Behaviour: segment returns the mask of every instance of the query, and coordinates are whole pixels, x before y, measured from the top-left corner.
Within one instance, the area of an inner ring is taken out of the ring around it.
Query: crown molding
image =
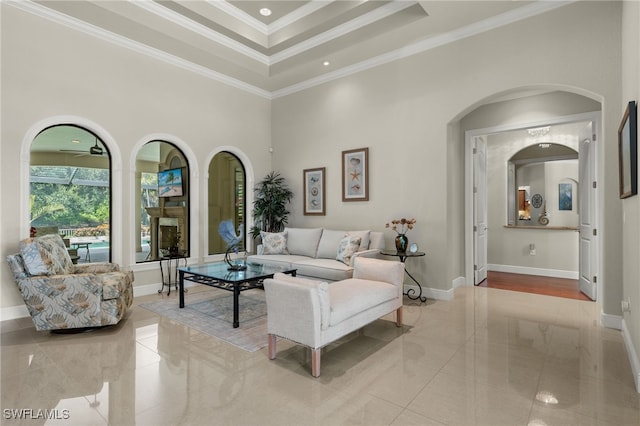
[[[93,25],[48,8],[32,1],[4,0],[4,3],[21,10],[51,21],[119,46],[173,65],[227,85],[268,99],[272,98],[270,92],[240,80],[183,59],[171,54],[127,38]]]
[[[270,64],[275,64],[335,39],[373,23],[413,6],[418,3],[415,1],[398,1],[396,0],[333,28],[323,33],[319,34],[271,56],[269,60]]]
[[[502,14],[494,16],[447,33],[442,34],[378,56],[304,81],[272,92],[273,99],[282,97],[320,85],[325,83],[408,57],[491,30],[571,4],[580,0],[548,1],[541,0]]]
[[[3,0],[3,3],[103,40],[154,58],[227,85],[267,99],[276,99],[351,75],[432,49],[556,9],[580,0],[549,1],[539,0],[514,10],[483,20],[444,34],[439,35],[349,66],[273,91],[269,91],[170,54],[124,37],[30,1],[10,0]]]
[[[269,24],[264,23],[247,13],[231,4],[226,0],[206,0],[206,3],[221,10],[236,19],[267,36],[268,36],[323,8],[337,0],[313,0],[298,8],[289,14],[285,15]]]
[[[327,6],[337,0],[312,0],[301,7],[300,7],[288,14],[274,21],[267,26],[267,35],[270,35],[296,22],[297,21],[306,17]]]
[[[176,24],[199,35],[244,55],[265,65],[269,65],[270,61],[268,56],[257,51],[233,39],[192,20],[187,18],[182,15],[151,0],[137,0],[135,1],[129,0],[131,4],[135,5],[166,20]],[[225,1],[219,3],[228,3]],[[235,9],[235,7],[229,6]]]

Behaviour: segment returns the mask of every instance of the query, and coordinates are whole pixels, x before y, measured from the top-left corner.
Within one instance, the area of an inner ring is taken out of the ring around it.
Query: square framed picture
[[[324,168],[306,169],[303,172],[304,198],[304,215],[326,215],[325,204],[325,168]]]
[[[368,182],[368,168],[369,152],[368,148],[359,148],[361,149],[348,150],[342,152],[342,201],[368,201],[369,197]]]

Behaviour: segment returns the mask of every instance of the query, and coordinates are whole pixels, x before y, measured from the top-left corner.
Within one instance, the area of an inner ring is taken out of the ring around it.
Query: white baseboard
[[[625,346],[629,359],[631,366],[634,380],[636,387],[637,392],[640,393],[640,360],[637,353],[634,348],[630,334],[625,322],[623,318],[621,322],[622,326],[622,331],[623,339]]]
[[[17,306],[8,307],[0,309],[0,321],[4,321],[26,317],[30,317],[29,316],[28,310],[25,304]]]
[[[572,271],[541,268],[528,267],[509,265],[487,264],[487,269],[491,271],[522,274],[552,277],[557,278],[574,279],[578,280],[579,276],[578,271]]]
[[[452,282],[452,287],[455,291],[456,288],[467,286],[467,285],[472,286],[472,284],[467,283],[465,277],[460,276],[460,277],[455,278]]]
[[[426,297],[429,299],[448,301],[452,300],[454,296],[454,289],[445,290],[426,287],[422,286],[422,296]],[[404,290],[405,288],[405,293],[411,289],[415,291],[411,293],[412,297],[416,297],[420,294],[420,290],[417,285],[406,285],[405,283]]]
[[[601,323],[604,327],[618,330],[622,330],[622,317],[618,315],[612,315],[601,312]]]

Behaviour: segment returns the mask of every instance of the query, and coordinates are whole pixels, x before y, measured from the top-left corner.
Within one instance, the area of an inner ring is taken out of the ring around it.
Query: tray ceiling
[[[513,1],[448,1],[370,0],[254,1],[194,0],[68,1],[9,1],[8,4],[126,46],[266,97],[276,97],[449,42],[556,8],[569,2]],[[261,16],[261,8],[271,9],[271,16]]]

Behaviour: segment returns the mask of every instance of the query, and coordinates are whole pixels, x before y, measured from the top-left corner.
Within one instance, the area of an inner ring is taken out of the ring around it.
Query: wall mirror
[[[578,152],[569,146],[556,143],[537,143],[523,148],[511,157],[508,162],[508,226],[539,226],[578,227],[577,205],[578,187]]]

